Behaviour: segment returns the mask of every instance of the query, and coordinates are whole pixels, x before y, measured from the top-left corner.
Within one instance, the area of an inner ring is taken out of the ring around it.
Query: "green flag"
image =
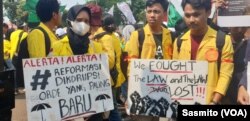
[[[23,8],[24,8],[24,10],[28,12],[28,22],[31,23],[35,23],[40,22],[40,21],[36,13],[36,5],[38,1],[39,0],[26,0],[26,3]],[[66,6],[60,6],[60,12],[63,12]]]
[[[168,18],[168,27],[172,28],[175,27],[177,21],[181,19],[182,19],[182,17],[178,12],[175,7],[172,3],[169,3]]]
[[[26,3],[23,8],[24,8],[24,10],[28,12],[28,23],[33,23],[40,22],[39,18],[37,17],[36,13],[35,9],[36,11],[36,5],[38,1],[39,0],[26,0]]]

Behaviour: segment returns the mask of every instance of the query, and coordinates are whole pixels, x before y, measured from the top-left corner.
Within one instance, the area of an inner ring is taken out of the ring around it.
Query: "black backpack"
[[[217,31],[216,40],[216,46],[218,50],[218,62],[217,60],[218,68],[218,73],[220,70],[221,61],[222,51],[223,47],[225,43],[225,39],[226,33],[222,32],[224,31],[219,30]],[[177,39],[177,50],[179,54],[180,51],[180,47],[181,49],[182,42],[181,37],[185,34],[180,35]]]
[[[123,73],[125,75],[126,81],[127,79],[127,74],[128,62],[127,57],[128,59],[128,53],[126,52],[122,52],[121,59],[121,69]],[[145,39],[145,33],[143,28],[137,30],[138,34],[139,48],[138,46],[139,50],[139,57],[141,57],[141,54],[143,43]],[[173,32],[169,33],[171,34],[172,42],[174,42],[175,38],[175,36]]]
[[[17,61],[16,66],[16,76],[18,77],[18,81],[23,82],[24,82],[23,72],[22,59],[25,59],[30,58],[28,49],[27,36],[20,44],[20,45],[18,53]],[[50,39],[48,34],[42,27],[38,26],[39,27],[32,29],[35,30],[33,29],[38,29],[43,32],[45,39],[45,45],[46,55],[48,55],[49,54],[51,45],[50,44]]]
[[[18,42],[17,43],[16,50],[12,58],[12,62],[15,67],[16,67],[17,63],[18,55],[17,54],[19,50],[21,39],[22,41],[22,38],[24,31],[21,31],[19,35]]]

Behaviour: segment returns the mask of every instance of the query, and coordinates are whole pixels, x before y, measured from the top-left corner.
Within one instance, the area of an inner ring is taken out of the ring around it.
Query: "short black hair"
[[[5,28],[9,28],[8,25],[9,24],[3,23],[3,27]]]
[[[39,0],[36,6],[36,12],[40,20],[40,21],[45,22],[47,22],[51,20],[52,18],[53,12],[54,12],[58,13],[59,11],[60,6],[58,1],[56,0]]]
[[[207,11],[211,10],[211,5],[212,7],[211,2],[211,0],[182,0],[181,7],[182,5],[183,11],[184,9],[186,5],[186,4],[190,4],[194,9],[205,9]]]
[[[108,26],[112,24],[115,24],[115,21],[113,16],[109,14],[105,15],[102,19],[102,26]]]
[[[105,31],[110,33],[114,32],[116,27],[115,24],[115,20],[113,16],[109,14],[107,14],[103,17],[102,22],[102,26]],[[113,25],[111,28],[110,25]]]
[[[167,0],[147,0],[146,5],[146,7],[149,7],[157,3],[161,4],[162,8],[163,7],[165,13],[167,11],[168,7],[169,4]]]

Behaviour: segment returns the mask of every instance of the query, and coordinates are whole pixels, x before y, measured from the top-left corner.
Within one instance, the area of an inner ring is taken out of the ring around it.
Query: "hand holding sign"
[[[207,71],[208,63],[203,61],[198,62],[196,61],[181,61],[153,60],[149,60],[135,59],[131,61],[130,75],[129,73],[128,103],[129,113],[133,115],[143,115],[150,116],[163,117],[176,118],[177,114],[176,114],[178,104],[205,104],[206,89],[207,77]]]
[[[216,0],[212,1],[214,2],[216,8],[218,9],[219,8],[223,8],[224,9],[228,8],[228,1],[224,0]]]

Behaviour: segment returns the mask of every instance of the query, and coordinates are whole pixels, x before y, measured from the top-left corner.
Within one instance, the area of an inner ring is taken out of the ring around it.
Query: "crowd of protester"
[[[169,4],[167,0],[147,0],[145,8],[146,12],[146,24],[142,27],[139,25],[126,25],[121,32],[117,29],[113,15],[103,14],[102,8],[95,3],[91,3],[84,5],[76,5],[70,8],[67,15],[66,26],[61,28],[57,28],[61,23],[61,13],[59,10],[59,4],[57,0],[39,0],[36,7],[36,12],[40,20],[38,27],[31,28],[24,22],[17,23],[17,29],[10,28],[6,23],[3,23],[4,50],[4,57],[5,63],[13,63],[15,70],[16,94],[25,93],[24,80],[21,72],[17,70],[21,68],[18,64],[18,58],[20,49],[22,49],[21,43],[26,40],[29,58],[35,58],[53,56],[66,56],[84,54],[107,53],[110,73],[112,80],[112,88],[114,99],[114,109],[107,113],[100,113],[85,118],[85,120],[92,121],[100,121],[104,120],[115,121],[121,121],[121,117],[118,111],[119,105],[126,105],[128,82],[130,60],[134,58],[139,59],[188,60],[203,60],[208,61],[208,69],[206,105],[230,104],[236,105],[239,104],[245,105],[249,104],[249,95],[247,92],[247,62],[250,61],[250,44],[248,41],[250,38],[250,27],[240,27],[222,28],[216,25],[216,17],[209,19],[211,12],[212,2],[215,2],[217,9],[226,9],[227,2],[223,0],[182,0],[182,6],[184,13],[183,19],[177,22],[174,33],[162,25],[163,19],[167,12]],[[219,31],[224,31],[224,45],[219,53],[216,45],[216,39]],[[159,121],[159,117],[139,116],[131,116],[130,120],[139,121]],[[243,15],[250,15],[250,6],[243,10]],[[139,39],[139,30],[144,32],[142,43]],[[215,58],[208,55],[208,53],[215,54]],[[165,119],[169,121],[175,119]]]

